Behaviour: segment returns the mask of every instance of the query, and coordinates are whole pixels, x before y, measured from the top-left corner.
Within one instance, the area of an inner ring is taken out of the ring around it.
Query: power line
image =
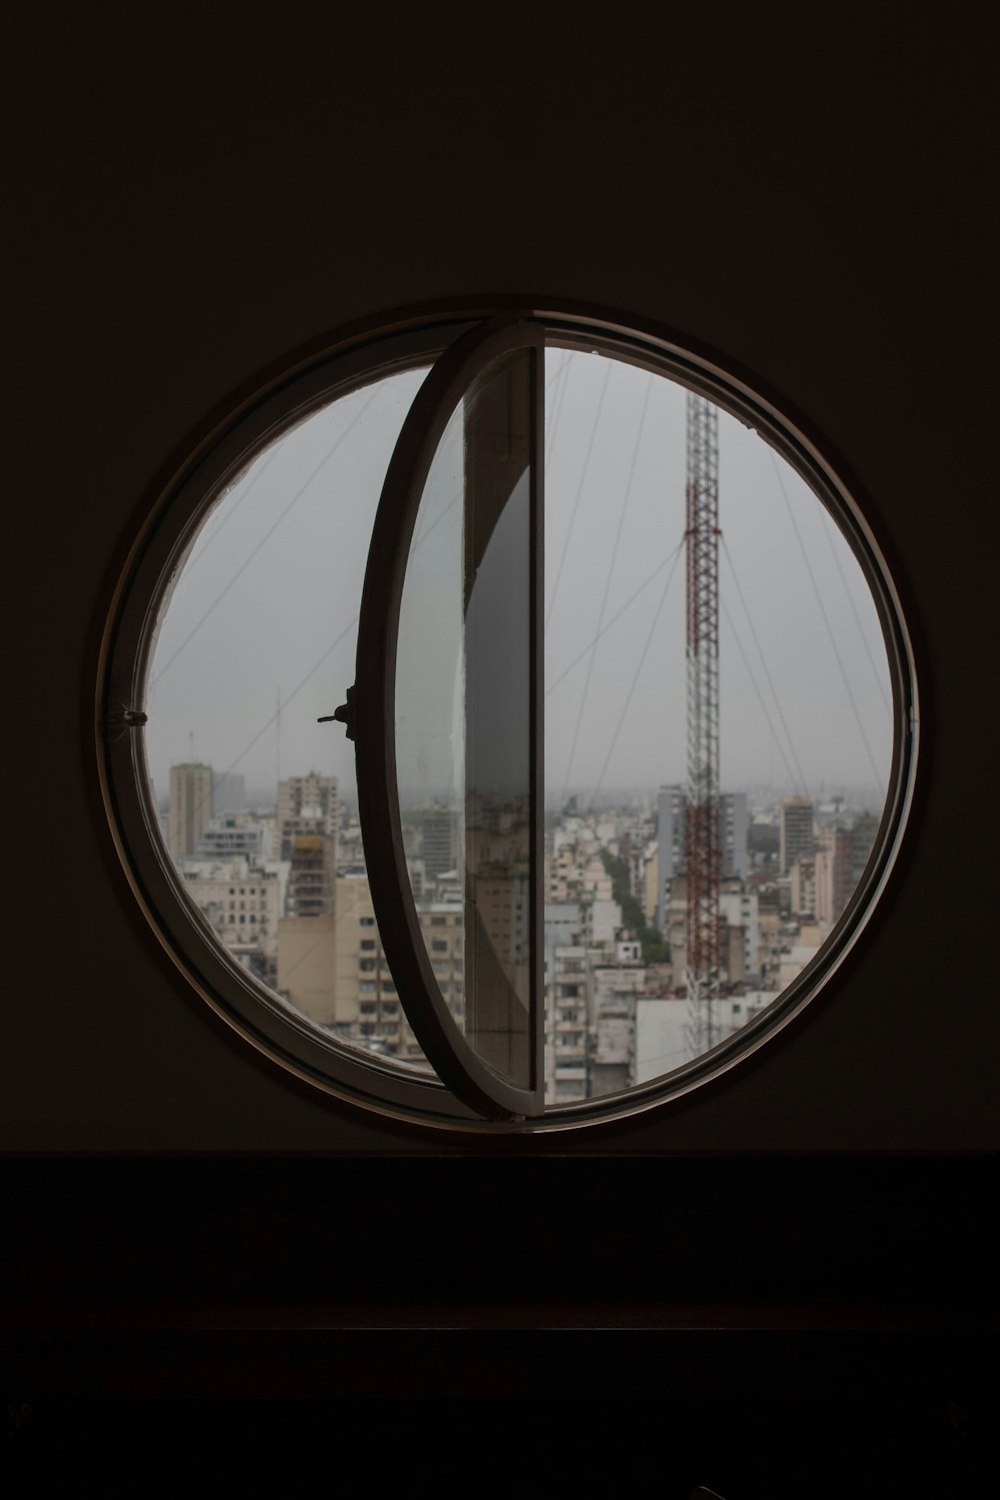
[[[306,685],[324,663],[356,626],[359,618],[357,613],[295,687],[282,701],[280,711],[284,711]],[[270,727],[275,723],[279,710],[276,710],[265,722],[223,774],[228,775],[235,769]]]
[[[874,777],[877,786],[882,779],[878,771],[843,661],[803,542],[775,455],[772,449],[770,456],[785,504],[829,639]]]
[[[340,447],[377,395],[377,389],[372,392],[333,446],[317,466],[249,556],[239,571],[216,597],[191,631],[150,684],[151,691],[211,614],[323,467]],[[281,710],[287,707],[358,623],[359,615],[355,614],[352,619],[283,701],[278,710],[267,719],[225,772],[218,774],[225,775],[234,770],[278,718]],[[459,490],[426,529],[414,540],[411,555],[421,548],[436,529],[463,499],[465,490]],[[550,384],[568,372],[570,360],[568,355],[555,373]],[[262,471],[258,471],[249,483],[254,484]],[[246,496],[241,496],[234,506],[234,511]]]
[[[749,679],[755,691],[773,740],[777,747],[783,761],[791,783],[797,786],[804,794],[807,790],[806,784],[793,770],[780,740],[776,733],[765,701],[755,678],[739,634],[724,599],[720,597],[721,607],[743,661]]]
[[[201,561],[205,554],[238,511],[273,462],[281,445],[279,441],[272,445],[255,467],[249,481],[242,486],[240,494],[229,504],[224,515],[217,526],[201,539],[197,551],[190,556],[185,565],[185,570],[188,571]],[[199,533],[200,539],[204,533]]]
[[[723,535],[722,546],[739,598],[743,607],[744,614],[757,650],[782,728],[787,740],[789,751],[796,768],[797,776],[792,776],[793,784],[796,780],[804,792],[807,785],[784,714],[767,662],[767,658],[762,647],[730,552]],[[790,769],[779,739],[774,737],[787,769]],[[733,627],[740,650],[746,660],[738,634]],[[727,610],[727,618],[732,622]]]
[[[552,615],[571,536],[573,532],[586,478],[589,470],[590,460],[609,382],[612,365],[610,361],[605,361],[605,368],[594,419],[591,427],[586,451],[580,473],[575,497],[547,610],[545,624],[547,628]]]
[[[892,713],[885,691],[882,676],[879,672],[870,648],[867,635],[863,627],[836,548],[834,544],[832,523],[824,510],[822,514],[823,529],[847,598],[849,606],[856,624],[881,698],[886,711]]]
[[[282,699],[276,712],[269,717],[228,768],[222,775],[226,775],[234,770],[265,733],[275,722],[279,713],[284,711],[290,703],[307,684],[324,663],[357,625],[359,620],[359,612],[356,612],[348,623],[291,692]],[[456,496],[436,519],[412,549],[415,553],[424,543],[435,528],[462,497],[461,493]]]
[[[339,449],[376,398],[378,391],[377,386],[371,393],[333,445],[312,471],[228,583],[219,593],[150,684],[150,689],[158,683],[195,636],[248,567],[309,487],[318,474]]]
[[[604,624],[602,628],[554,680],[547,685],[545,692],[547,698],[584,658],[597,642],[622,616],[669,564],[677,558],[684,545],[684,537],[675,549],[663,559],[620,607]]]
[[[586,679],[582,694],[562,792],[563,801],[567,793],[587,699],[596,653],[597,641],[600,637],[626,513],[633,485],[638,454],[646,421],[652,382],[647,383],[627,480],[624,491],[615,538],[607,572],[598,620],[598,632],[591,649]]]
[[[604,762],[588,807],[588,812],[592,811],[601,787],[633,697],[638,680],[663,609],[675,574],[681,551],[679,546],[674,555],[674,566],[667,577],[640,656]]]

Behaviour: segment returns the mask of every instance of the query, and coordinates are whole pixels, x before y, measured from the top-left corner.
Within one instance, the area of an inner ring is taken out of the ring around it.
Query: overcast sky
[[[271,797],[277,778],[314,770],[340,777],[348,793],[354,786],[353,750],[340,725],[315,722],[338,705],[355,676],[356,623],[372,521],[392,446],[422,375],[410,372],[341,399],[285,435],[212,508],[164,611],[147,693],[149,763],[158,794],[166,793],[170,764],[193,758],[245,774],[250,789]],[[598,355],[547,353],[546,606],[546,780],[551,798],[574,790],[586,804],[597,793],[685,779],[684,569],[685,392],[670,381]],[[884,788],[891,748],[888,671],[873,602],[851,550],[810,490],[760,438],[720,414],[721,771],[724,789],[752,786],[813,793]]]

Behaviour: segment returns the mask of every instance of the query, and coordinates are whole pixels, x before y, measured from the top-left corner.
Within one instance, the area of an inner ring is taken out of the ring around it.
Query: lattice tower
[[[688,1055],[695,1057],[719,1041],[717,1014],[720,968],[720,899],[721,834],[719,778],[718,411],[713,405],[698,395],[687,393],[686,556],[687,778],[686,838],[686,989],[688,1001]]]

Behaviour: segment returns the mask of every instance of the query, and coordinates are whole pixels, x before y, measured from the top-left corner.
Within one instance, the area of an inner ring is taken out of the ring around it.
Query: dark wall
[[[810,1406],[810,1483],[844,1436],[845,1402],[858,1392],[876,1434],[891,1391],[906,1408],[895,1449],[924,1425],[947,1472],[976,1405],[990,1266],[986,1162],[955,1159],[996,1149],[999,1012],[993,960],[997,645],[993,313],[992,52],[968,20],[946,32],[910,6],[859,10],[703,9],[694,17],[619,8],[601,24],[505,9],[502,20],[393,14],[271,17],[268,28],[159,11],[116,23],[84,13],[9,24],[5,89],[7,434],[4,439],[8,880],[0,1130],[11,1222],[3,1383],[20,1396],[609,1394],[675,1401],[670,1451],[760,1422]],[[92,745],[96,647],[125,540],[182,453],[260,375],[350,321],[443,298],[517,296],[597,304],[667,328],[749,374],[826,440],[860,490],[899,578],[916,640],[924,711],[922,773],[906,847],[882,910],[824,1000],[718,1088],[620,1127],[501,1148],[542,1160],[479,1161],[482,1141],[418,1133],[342,1106],[284,1075],[229,1033],[175,972],[133,908],[99,805]],[[291,1302],[339,1298],[319,1345],[312,1313],[289,1334]],[[407,1342],[403,1328],[454,1326],[461,1303],[467,1342]],[[589,1327],[587,1345],[531,1341],[523,1330],[558,1327]],[[563,1156],[648,1154],[648,1162],[564,1161]],[[875,1493],[839,1471],[831,1493]],[[784,1494],[766,1463],[755,1494]],[[617,1345],[596,1332],[625,1319]]]
[[[520,294],[596,303],[668,327],[747,371],[825,437],[861,490],[901,580],[917,640],[924,689],[924,775],[902,868],[880,918],[827,1002],[713,1095],[597,1139],[603,1148],[651,1151],[968,1151],[995,1145],[998,1010],[987,951],[995,900],[983,870],[995,800],[995,493],[987,322],[992,299],[987,80],[975,35],[943,40],[928,21],[892,9],[807,34],[764,17],[616,22],[600,34],[546,20],[477,37],[443,23],[343,21],[280,41],[246,32],[120,36],[96,23],[21,33],[7,146],[10,155],[7,368],[16,415],[5,444],[8,561],[13,578],[8,695],[14,768],[6,818],[17,918],[8,940],[2,1142],[10,1151],[363,1151],[428,1145],[289,1082],[214,1022],[162,957],[134,913],[97,809],[91,730],[94,651],[122,541],[175,461],[215,410],[298,348],[355,319],[440,298]],[[564,1140],[558,1150],[587,1151],[592,1140]]]

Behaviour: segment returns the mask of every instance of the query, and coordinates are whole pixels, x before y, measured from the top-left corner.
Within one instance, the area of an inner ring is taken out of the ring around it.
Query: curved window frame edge
[[[337,1099],[396,1120],[447,1132],[517,1134],[574,1130],[665,1108],[739,1066],[804,1013],[854,951],[897,877],[918,781],[921,694],[913,640],[897,583],[858,487],[807,424],[742,373],[668,332],[616,314],[492,302],[388,318],[294,360],[206,432],[152,502],[130,542],[101,638],[95,692],[95,761],[100,793],[115,849],[140,912],[188,983],[248,1043],[287,1071]],[[620,1093],[561,1104],[529,1118],[510,1103],[487,1102],[488,1118],[434,1076],[415,1074],[335,1041],[283,1003],[229,959],[209,924],[189,901],[161,837],[145,756],[145,688],[158,616],[168,588],[212,503],[278,436],[328,403],[396,372],[435,364],[462,338],[521,319],[537,326],[544,347],[602,354],[647,369],[705,396],[771,444],[810,487],[851,547],[876,603],[888,659],[893,699],[893,749],[885,807],[868,864],[839,922],[811,962],[766,1010],[712,1050],[661,1077]]]

